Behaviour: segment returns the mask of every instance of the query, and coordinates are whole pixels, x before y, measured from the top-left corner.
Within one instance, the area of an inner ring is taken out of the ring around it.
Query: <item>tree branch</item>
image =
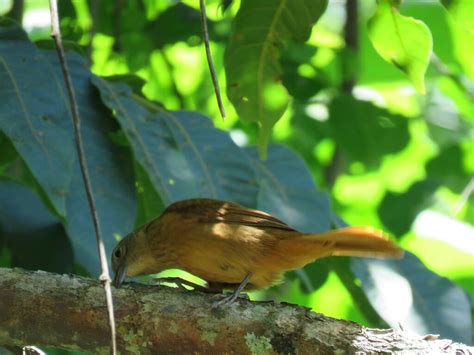
[[[279,353],[292,354],[378,352],[402,351],[424,353],[473,353],[474,349],[448,340],[438,340],[435,336],[422,337],[400,330],[369,329],[352,322],[333,319],[294,305],[240,300],[228,308],[211,309],[212,296],[193,291],[186,291],[168,287],[130,284],[113,291],[116,304],[118,349],[127,353],[219,353],[230,352],[244,354],[254,353],[265,354]],[[109,348],[109,335],[103,291],[96,280],[67,275],[0,268],[0,345],[19,346],[29,345],[57,347],[76,351],[107,352]]]

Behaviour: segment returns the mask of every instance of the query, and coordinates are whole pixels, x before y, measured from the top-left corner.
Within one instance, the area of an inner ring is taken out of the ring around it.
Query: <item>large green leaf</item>
[[[258,173],[258,181],[259,189],[257,208],[265,211],[278,217],[293,227],[305,232],[320,232],[329,230],[331,226],[331,210],[327,193],[318,191],[310,173],[302,159],[289,149],[281,145],[273,144],[269,146],[268,157],[264,162],[258,159],[257,149],[251,146],[245,150],[252,158]]]
[[[402,260],[376,260],[353,258],[351,268],[362,282],[362,286],[367,294],[372,305],[387,323],[392,327],[396,327],[400,325],[421,335],[426,334],[440,334],[442,338],[446,338],[465,343],[471,343],[471,336],[472,324],[469,299],[464,291],[449,280],[429,271],[423,263],[412,254],[407,252]]]
[[[124,132],[132,147],[136,159],[147,172],[153,185],[166,205],[178,200],[195,197],[207,197],[235,201],[248,206],[254,206],[257,192],[255,173],[250,161],[242,151],[233,142],[227,134],[214,128],[211,120],[197,113],[182,111],[167,111],[159,107],[154,107],[149,111],[134,100],[129,87],[122,84],[108,82],[96,76],[93,81],[100,91],[103,101],[115,112]]]
[[[327,193],[318,191],[310,173],[302,159],[291,150],[281,145],[272,144],[268,148],[268,158],[264,161],[259,160],[257,149],[253,147],[246,148],[247,154],[252,158],[258,173],[259,190],[257,208],[276,216],[293,227],[302,231],[313,232],[320,232],[327,231],[331,226],[331,210]],[[316,267],[312,264],[296,272],[305,287],[305,291],[312,290],[324,283],[329,271],[324,262],[320,262]]]
[[[57,212],[61,215],[65,215],[65,201],[72,175],[75,156],[74,146],[71,141],[69,117],[65,99],[66,95],[62,87],[60,72],[55,70],[49,62],[45,60],[35,46],[29,42],[24,32],[14,27],[0,27],[0,113],[0,128],[10,139],[48,195]]]
[[[259,146],[260,156],[264,157],[268,140],[273,126],[283,114],[287,107],[290,100],[290,96],[282,83],[282,70],[279,60],[282,50],[290,39],[299,42],[305,42],[310,34],[312,27],[324,11],[327,5],[327,0],[243,0],[239,11],[234,20],[232,33],[225,54],[225,67],[227,78],[227,93],[242,120],[259,123],[260,129]]]
[[[55,272],[72,272],[74,263],[73,250],[59,219],[50,213],[37,195],[32,191],[16,183],[0,180],[0,239],[4,239],[11,252],[11,266],[21,267],[34,270],[38,269]]]
[[[408,121],[405,117],[391,113],[384,109],[377,107],[371,103],[366,101],[359,101],[351,96],[346,95],[342,95],[332,101],[329,108],[330,112],[330,116],[329,123],[331,127],[331,134],[339,147],[344,151],[345,156],[352,160],[360,161],[370,166],[374,166],[379,164],[384,155],[396,153],[405,147],[409,140]]]
[[[66,92],[56,53],[48,50],[39,50],[29,42],[21,31],[2,27],[0,44],[1,66],[4,70],[0,74],[5,80],[1,81],[4,94],[0,96],[0,129],[8,136],[60,215],[65,216],[65,226],[73,244],[76,260],[92,273],[97,274],[99,270],[96,241],[76,154]],[[110,113],[101,102],[96,89],[90,82],[91,74],[85,64],[85,59],[72,52],[68,57],[69,68],[77,98],[79,110],[82,121],[82,138],[95,201],[106,247],[110,251],[115,243],[114,233],[125,234],[131,230],[135,217],[136,205],[131,162],[128,158],[125,150],[117,146],[109,139],[108,135],[119,128]]]
[[[393,0],[379,0],[376,12],[371,18],[368,23],[369,35],[371,41],[377,51],[383,59],[405,72],[418,91],[424,94],[425,92],[424,77],[429,61],[432,49],[432,36],[427,26],[422,22],[413,18],[404,16],[400,14],[397,7],[392,4]]]

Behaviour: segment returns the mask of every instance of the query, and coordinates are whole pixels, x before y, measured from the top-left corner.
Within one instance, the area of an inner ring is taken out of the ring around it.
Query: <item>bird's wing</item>
[[[272,228],[290,231],[296,231],[282,221],[264,212],[257,210],[243,207],[237,204],[213,199],[191,199],[174,203],[167,208],[166,212],[174,212],[194,217],[199,216],[199,221],[206,223],[221,223],[238,224],[252,226],[260,228]]]

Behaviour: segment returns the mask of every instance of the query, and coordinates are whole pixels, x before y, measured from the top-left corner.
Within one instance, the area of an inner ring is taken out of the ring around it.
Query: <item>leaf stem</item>
[[[207,23],[206,9],[204,0],[200,0],[200,10],[201,26],[203,34],[206,54],[208,64],[215,92],[216,98],[221,115],[223,119],[227,116],[226,115],[221,96],[218,82],[214,66],[210,49],[209,41],[209,37]]]

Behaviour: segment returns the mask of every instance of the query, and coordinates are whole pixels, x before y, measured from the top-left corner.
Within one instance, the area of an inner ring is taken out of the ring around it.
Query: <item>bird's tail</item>
[[[332,256],[354,256],[384,258],[399,258],[403,255],[403,251],[382,232],[371,227],[346,227],[318,234],[301,234],[292,238],[287,238],[280,241],[280,256],[288,263],[287,268],[298,268],[321,257]]]

